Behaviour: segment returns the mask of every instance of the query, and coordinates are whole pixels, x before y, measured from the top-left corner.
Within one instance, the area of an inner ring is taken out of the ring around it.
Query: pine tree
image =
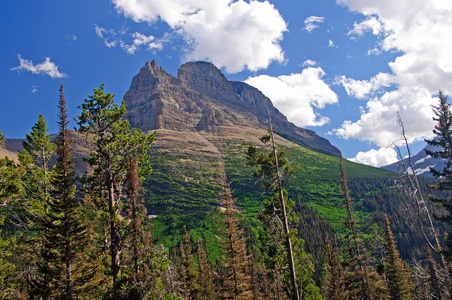
[[[87,260],[86,249],[89,241],[86,232],[86,227],[82,222],[79,208],[80,204],[75,198],[75,165],[70,146],[72,142],[69,137],[66,103],[62,84],[61,83],[59,105],[59,132],[56,142],[57,163],[54,168],[51,179],[51,188],[52,196],[47,199],[47,209],[41,225],[44,229],[44,239],[42,255],[48,263],[40,267],[41,272],[50,274],[50,289],[47,296],[68,299],[68,300],[77,298],[81,295],[87,295],[87,284],[94,275],[95,269]]]
[[[409,282],[409,276],[400,258],[399,253],[396,247],[396,242],[390,227],[389,222],[387,215],[385,217],[385,237],[386,243],[385,270],[386,278],[390,299],[411,299],[411,294]]]
[[[223,266],[225,274],[222,279],[223,285],[222,283],[221,299],[251,299],[252,295],[250,283],[250,277],[246,272],[247,261],[249,257],[246,252],[246,245],[245,240],[243,237],[243,230],[239,229],[237,216],[238,212],[235,206],[235,200],[232,196],[229,185],[224,175],[223,180],[223,190],[222,194],[223,200],[221,204],[223,209],[219,212],[224,216],[223,224],[224,228],[224,238],[223,243],[226,253],[226,261]]]
[[[347,299],[348,295],[345,284],[345,279],[344,281],[345,274],[344,270],[342,266],[342,259],[340,255],[339,251],[337,247],[333,247],[331,243],[328,241],[324,256],[324,274],[322,282],[322,293],[326,299],[331,300],[340,300]]]
[[[291,287],[291,297],[295,300],[299,300],[300,298],[298,286],[292,241],[294,231],[289,228],[288,214],[286,210],[286,199],[284,187],[293,173],[293,169],[289,165],[284,152],[277,150],[274,138],[274,132],[271,124],[268,132],[259,139],[265,144],[270,142],[270,151],[267,153],[259,153],[253,145],[249,146],[246,152],[247,164],[253,166],[258,166],[259,168],[254,174],[255,177],[262,179],[261,185],[264,189],[273,191],[274,195],[271,205],[274,208],[272,214],[277,215],[281,221],[284,234],[279,236],[285,240],[285,250],[287,254],[287,263],[289,264]],[[277,202],[279,202],[279,208],[278,206]]]
[[[250,278],[251,296],[252,299],[262,299],[261,286],[259,278],[259,271],[257,267],[257,265],[253,258],[253,256],[249,256],[246,267],[246,273],[249,274]]]
[[[433,110],[436,117],[432,119],[437,122],[433,131],[436,137],[431,140],[425,140],[430,145],[439,148],[439,150],[426,151],[427,154],[435,158],[440,158],[445,160],[445,166],[441,171],[434,168],[430,168],[430,171],[433,176],[438,179],[437,184],[429,186],[431,189],[441,191],[452,191],[452,185],[452,117],[451,106],[448,102],[448,97],[439,90],[439,101],[438,106],[434,106]],[[430,198],[437,206],[442,208],[447,213],[436,217],[441,221],[450,225],[452,224],[452,197],[436,197],[430,196]],[[446,235],[445,243],[447,247],[442,251],[448,260],[452,260],[452,229]]]
[[[183,242],[181,242],[181,261],[180,276],[181,280],[180,293],[184,300],[188,300],[197,299],[199,288],[197,280],[197,275],[195,268],[195,262],[192,253],[189,233],[188,232],[185,225],[184,228]]]
[[[5,143],[5,137],[0,130],[0,148],[4,147]]]
[[[203,300],[214,300],[218,299],[218,294],[217,296],[216,287],[214,281],[215,275],[212,267],[209,261],[208,256],[204,248],[200,239],[198,239],[197,242],[198,269],[198,277],[197,275],[199,290],[198,299]]]
[[[24,211],[21,216],[25,226],[26,220],[37,221],[35,220],[41,218],[45,209],[44,205],[49,198],[50,194],[49,190],[51,174],[49,163],[50,159],[55,151],[55,145],[51,143],[48,133],[47,123],[43,116],[39,114],[38,119],[30,133],[26,135],[26,141],[22,142],[23,148],[23,152],[19,151],[18,154],[20,164],[26,171],[23,181],[26,189],[27,197],[21,204]]]
[[[92,198],[98,200],[98,207],[107,213],[109,231],[107,240],[111,258],[111,272],[113,280],[113,298],[117,299],[120,286],[121,264],[121,253],[124,238],[122,234],[124,227],[120,217],[122,206],[121,199],[124,195],[124,188],[127,169],[127,163],[130,157],[137,156],[140,176],[146,176],[152,171],[148,163],[150,158],[146,154],[155,138],[155,132],[150,134],[143,134],[137,129],[129,129],[129,122],[122,119],[126,111],[124,100],[120,107],[114,103],[114,95],[105,92],[102,84],[99,89],[94,89],[94,95],[88,97],[81,106],[83,112],[77,117],[78,131],[89,135],[93,138],[95,150],[87,160],[94,168],[94,172],[89,178],[88,192],[92,194]]]
[[[20,201],[16,202],[17,216],[14,220],[19,227],[26,228],[26,234],[18,237],[20,242],[17,251],[21,253],[23,260],[27,262],[24,268],[25,277],[28,285],[27,289],[30,297],[37,295],[42,295],[45,300],[51,289],[50,283],[52,276],[49,266],[48,256],[43,255],[45,228],[41,226],[44,219],[46,210],[50,199],[51,174],[49,162],[55,151],[55,145],[51,143],[48,133],[47,123],[43,116],[40,114],[30,133],[26,135],[26,141],[22,142],[23,147],[23,151],[18,153],[20,166],[25,172],[21,179],[25,194]],[[21,247],[24,243],[28,247]]]
[[[386,299],[386,290],[380,277],[376,272],[369,269],[369,256],[362,244],[359,232],[358,223],[353,214],[352,200],[349,192],[345,169],[341,155],[339,159],[341,183],[343,195],[343,204],[347,211],[347,215],[344,224],[349,231],[344,237],[344,238],[348,245],[345,250],[348,252],[348,257],[345,262],[346,272],[346,276],[345,278],[347,290],[349,294],[349,299]]]
[[[122,291],[129,299],[144,299],[146,292],[155,288],[155,281],[158,276],[158,271],[153,269],[156,252],[152,244],[151,228],[151,224],[146,214],[147,212],[141,197],[143,193],[137,161],[137,157],[131,156],[127,163],[126,185],[125,214],[125,218],[129,220],[126,230],[126,238],[125,260],[124,264],[129,270],[127,287],[123,288]]]

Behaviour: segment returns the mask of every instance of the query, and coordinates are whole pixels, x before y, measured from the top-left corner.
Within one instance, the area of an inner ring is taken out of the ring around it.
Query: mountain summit
[[[245,83],[228,80],[213,64],[205,62],[189,62],[181,66],[176,77],[169,74],[153,61],[147,63],[133,79],[130,88],[126,93],[124,97],[127,113],[124,117],[129,120],[131,126],[139,128],[144,131],[161,129],[179,132],[200,132],[222,134],[227,134],[228,128],[238,130],[242,128],[266,129],[269,124],[269,114],[274,128],[279,135],[299,145],[316,151],[339,156],[340,151],[327,140],[317,135],[314,131],[300,128],[289,122],[286,117],[275,108],[269,98],[257,89]]]

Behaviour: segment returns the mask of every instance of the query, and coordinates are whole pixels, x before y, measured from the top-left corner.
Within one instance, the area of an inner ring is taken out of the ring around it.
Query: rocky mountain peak
[[[125,116],[133,127],[137,127],[145,131],[159,129],[173,130],[179,132],[209,132],[219,134],[225,134],[232,128],[241,128],[266,129],[268,125],[268,119],[270,114],[274,126],[278,132],[286,138],[305,147],[327,153],[338,155],[340,152],[325,139],[320,137],[313,131],[297,127],[275,108],[269,98],[257,89],[245,83],[228,80],[217,67],[207,62],[191,62],[183,64],[178,71],[178,78],[169,74],[153,61],[147,63],[133,79],[129,89],[124,97],[127,112]]]
[[[218,68],[212,64],[207,62],[197,61],[199,62],[189,62],[182,65],[178,71],[178,78],[179,78],[190,85],[194,86],[210,88],[215,88],[217,84],[217,86],[223,86],[228,81]]]

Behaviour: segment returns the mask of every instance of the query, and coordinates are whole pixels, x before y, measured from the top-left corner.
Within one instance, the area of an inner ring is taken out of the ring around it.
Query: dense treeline
[[[6,299],[450,299],[450,238],[446,238],[446,250],[427,248],[427,241],[406,226],[417,226],[415,222],[400,215],[416,215],[405,195],[387,172],[382,175],[360,174],[355,165],[336,158],[317,156],[311,151],[276,147],[272,127],[261,139],[264,145],[249,145],[243,160],[234,159],[231,148],[226,167],[229,178],[222,176],[222,185],[209,190],[202,187],[202,182],[180,184],[162,171],[169,167],[162,158],[152,174],[150,148],[155,139],[155,133],[145,134],[133,128],[124,120],[125,106],[114,104],[114,95],[104,92],[103,85],[83,102],[80,115],[76,119],[79,132],[92,142],[92,151],[86,159],[93,170],[82,179],[76,178],[63,85],[58,103],[59,132],[54,145],[50,142],[45,118],[40,115],[23,145],[18,164],[6,158],[0,160],[0,226],[0,298]],[[433,200],[450,213],[450,198],[440,198],[449,189],[452,176],[448,169],[438,172],[439,182],[429,182],[436,191]],[[441,138],[447,139],[452,121],[449,108],[440,94],[440,105],[436,110],[439,123],[435,132]],[[445,142],[439,155],[450,160],[450,144]],[[196,206],[197,198],[219,199]],[[438,217],[446,223],[450,223],[450,215],[444,213]],[[289,156],[300,164],[293,169],[288,160]],[[159,214],[158,218],[149,215],[147,208]],[[180,199],[188,190],[192,197]],[[0,145],[5,141],[0,132]],[[336,169],[336,175],[327,174]],[[441,211],[429,206],[436,213]],[[205,210],[217,207],[209,213]],[[153,197],[160,190],[159,197]]]

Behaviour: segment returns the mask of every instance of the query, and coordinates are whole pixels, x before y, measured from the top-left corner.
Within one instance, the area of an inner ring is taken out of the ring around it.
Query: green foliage
[[[41,114],[40,114],[30,133],[26,135],[26,141],[22,142],[23,147],[23,151],[18,153],[19,160],[20,164],[26,171],[22,179],[27,195],[27,200],[22,203],[23,212],[21,214],[24,219],[28,219],[35,220],[43,215],[46,208],[44,206],[49,198],[50,194],[49,188],[51,175],[50,166],[50,160],[55,151],[55,145],[50,142],[46,121]]]
[[[0,130],[0,148],[3,147],[4,147],[5,139],[5,137],[1,132]]]
[[[345,274],[344,270],[342,266],[343,262],[342,258],[337,247],[333,247],[329,241],[325,250],[324,257],[324,261],[322,281],[322,293],[325,298],[329,300],[338,300],[347,299],[348,294],[346,290],[345,281]]]
[[[339,161],[340,167],[341,184],[343,195],[343,205],[347,211],[347,215],[344,222],[347,231],[344,237],[346,244],[345,249],[348,255],[344,263],[346,271],[345,281],[346,289],[349,294],[349,299],[386,299],[386,290],[381,278],[371,267],[369,263],[369,256],[367,250],[363,247],[362,234],[358,227],[358,223],[353,214],[353,203],[349,193],[348,184],[346,173],[341,156]]]
[[[13,254],[12,248],[14,247],[16,242],[15,238],[3,238],[1,235],[1,229],[0,232],[0,298],[3,299],[14,298],[17,286],[16,285],[16,265],[11,262],[11,257]],[[3,218],[0,218],[0,226],[5,224]]]
[[[22,178],[24,174],[25,170],[17,165],[11,160],[7,158],[2,158],[0,161],[0,201],[2,204],[4,213],[9,214],[10,210],[15,204],[15,200],[24,194],[24,187],[22,183]]]
[[[390,227],[388,219],[386,215],[385,222],[385,232],[386,250],[385,263],[386,261],[385,270],[386,280],[387,282],[390,299],[412,299],[411,294],[409,282],[409,277],[408,273],[403,264],[399,256],[399,253],[396,247],[396,243],[392,232]]]
[[[43,282],[39,285],[49,285],[43,287],[45,295],[73,299],[81,295],[87,295],[89,282],[94,276],[97,270],[90,261],[86,251],[89,241],[86,230],[86,226],[82,221],[80,206],[74,195],[75,189],[75,165],[70,147],[71,141],[68,136],[68,125],[66,103],[64,96],[63,86],[61,83],[59,105],[59,123],[60,130],[56,142],[57,162],[53,169],[51,180],[51,197],[46,198],[46,209],[44,215],[38,222],[44,234],[43,243],[40,255],[43,261],[38,264],[38,271],[43,277]]]
[[[132,158],[137,168],[137,176],[141,179],[150,174],[152,170],[149,164],[149,157],[148,153],[151,144],[155,139],[155,132],[150,134],[144,134],[136,128],[130,129],[128,121],[122,119],[126,111],[124,100],[120,106],[114,103],[114,95],[104,92],[103,83],[99,89],[94,89],[94,94],[87,97],[81,107],[83,112],[77,117],[78,131],[92,137],[94,146],[94,150],[86,160],[94,167],[93,174],[89,176],[86,191],[90,198],[103,213],[99,215],[99,222],[104,222],[103,229],[109,228],[108,233],[104,230],[104,238],[109,244],[104,246],[110,248],[111,268],[111,273],[113,280],[113,294],[115,298],[119,297],[122,282],[121,275],[121,256],[126,236],[127,220],[122,220],[123,203],[122,199],[126,194],[125,186],[127,182],[128,164]]]
[[[451,143],[452,137],[452,131],[451,127],[452,123],[452,115],[451,106],[447,101],[447,96],[440,91],[438,96],[439,100],[438,106],[434,106],[433,109],[435,116],[433,120],[437,122],[433,131],[436,137],[431,140],[425,140],[428,144],[440,148],[437,150],[427,151],[427,154],[433,157],[445,159],[445,165],[442,170],[430,169],[431,174],[437,179],[436,184],[428,186],[433,190],[444,192],[448,191],[452,191],[452,147]],[[430,196],[430,200],[446,212],[436,217],[441,221],[450,225],[452,224],[452,197],[442,195],[441,197],[435,196]],[[443,252],[448,259],[452,261],[452,232],[450,229],[446,236],[446,247]]]

